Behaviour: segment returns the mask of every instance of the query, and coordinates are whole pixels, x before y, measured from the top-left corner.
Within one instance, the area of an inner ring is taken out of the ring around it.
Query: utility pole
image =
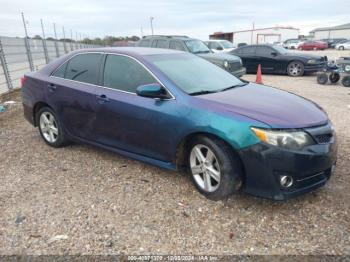
[[[255,22],[253,22],[252,30],[251,37],[251,46],[253,43],[253,36],[255,28]]]
[[[154,35],[153,25],[153,21],[154,17],[150,17],[150,22],[152,35]]]

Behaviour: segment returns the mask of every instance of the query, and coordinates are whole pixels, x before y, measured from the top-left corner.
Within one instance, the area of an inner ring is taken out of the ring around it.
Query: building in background
[[[343,38],[350,39],[350,23],[345,24],[331,27],[317,28],[311,31],[310,30],[310,34],[314,40],[326,39]]]
[[[208,39],[225,39],[232,42],[236,44],[242,43],[251,44],[260,44],[267,43],[282,42],[288,39],[298,39],[299,33],[299,29],[292,27],[287,27],[275,26],[277,27],[262,28],[258,29],[254,29],[239,31],[223,33],[224,32],[216,32],[210,35]]]

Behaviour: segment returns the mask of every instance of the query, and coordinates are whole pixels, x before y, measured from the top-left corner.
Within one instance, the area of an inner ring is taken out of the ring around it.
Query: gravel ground
[[[350,254],[350,173],[350,116],[350,89],[338,86],[318,86],[314,76],[292,78],[285,76],[264,76],[264,84],[275,86],[302,95],[320,104],[328,113],[338,133],[339,157],[337,170],[327,185],[319,190],[286,202],[276,202],[257,198],[244,194],[236,195],[226,201],[212,202],[200,195],[193,187],[187,174],[167,171],[86,145],[74,145],[60,149],[50,148],[42,141],[37,131],[23,119],[21,103],[10,107],[6,113],[0,113],[0,254],[206,254],[219,255],[228,254]],[[17,93],[7,98],[21,102]],[[246,79],[253,80],[255,76],[249,75]]]

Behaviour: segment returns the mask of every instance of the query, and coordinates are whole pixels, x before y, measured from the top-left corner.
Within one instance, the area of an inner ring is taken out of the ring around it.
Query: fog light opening
[[[280,182],[281,186],[285,187],[286,188],[290,187],[291,185],[292,187],[293,182],[293,178],[290,176],[280,176]]]

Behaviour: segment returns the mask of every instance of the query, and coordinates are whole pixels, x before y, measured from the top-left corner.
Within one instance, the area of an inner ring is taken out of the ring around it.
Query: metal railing
[[[74,50],[85,48],[90,48],[97,47],[99,46],[85,44],[80,42],[72,41],[71,42],[54,40],[21,38],[15,37],[4,37],[0,36],[0,95],[20,87],[20,79],[26,72],[38,70],[51,61]]]

